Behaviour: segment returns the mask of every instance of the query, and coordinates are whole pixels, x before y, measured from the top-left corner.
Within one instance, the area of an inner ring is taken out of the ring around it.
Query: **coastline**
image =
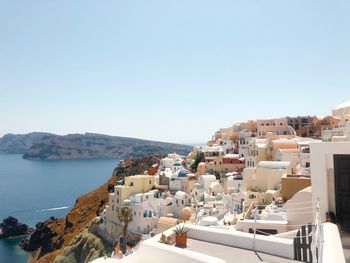
[[[38,222],[43,222],[52,216],[56,218],[64,218],[70,211],[74,205],[77,197],[88,192],[104,183],[111,175],[114,169],[117,165],[120,159],[80,160],[54,160],[50,161],[32,160],[24,160],[20,154],[9,154],[0,152],[0,179],[2,183],[0,186],[0,200],[1,204],[0,219],[3,219],[10,215],[14,216],[20,221],[34,228]],[[12,262],[25,263],[28,261],[22,259],[32,255],[30,252],[23,251],[18,245],[25,236],[20,237],[0,240],[0,262]],[[21,188],[21,193],[22,199],[18,199],[18,192]],[[69,208],[58,210],[51,210],[60,207],[67,207]]]

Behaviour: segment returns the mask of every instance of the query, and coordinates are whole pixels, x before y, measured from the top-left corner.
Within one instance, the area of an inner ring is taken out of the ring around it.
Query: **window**
[[[269,123],[267,123],[266,126],[269,126]]]
[[[261,126],[264,126],[264,123],[261,123]]]
[[[114,211],[114,205],[112,205],[112,211]]]
[[[119,195],[119,191],[117,191],[117,195]]]
[[[280,122],[280,126],[283,126],[283,124],[284,123]]]
[[[130,184],[130,186],[133,186],[134,185],[132,181]]]
[[[117,203],[119,204],[119,199],[117,199]]]
[[[151,184],[151,180],[149,180],[149,184]]]

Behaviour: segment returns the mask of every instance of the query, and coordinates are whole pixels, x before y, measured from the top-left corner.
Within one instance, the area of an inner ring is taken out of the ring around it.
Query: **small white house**
[[[205,190],[208,191],[210,190],[210,184],[217,181],[215,176],[210,174],[207,174],[199,176],[198,181],[199,187],[197,187]]]
[[[179,218],[181,215],[182,210],[186,207],[190,207],[191,205],[191,198],[190,194],[187,193],[182,191],[177,191],[174,198],[175,200],[175,216]]]

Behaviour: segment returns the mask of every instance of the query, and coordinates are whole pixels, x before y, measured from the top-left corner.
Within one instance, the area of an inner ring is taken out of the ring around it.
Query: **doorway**
[[[350,155],[334,155],[334,169],[335,191],[336,214],[338,221],[341,225],[344,231],[350,232]]]

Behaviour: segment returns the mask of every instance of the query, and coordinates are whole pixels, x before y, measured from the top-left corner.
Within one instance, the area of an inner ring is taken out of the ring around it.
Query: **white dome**
[[[333,110],[337,110],[350,107],[350,100],[346,102],[340,104],[334,108],[333,109]]]

